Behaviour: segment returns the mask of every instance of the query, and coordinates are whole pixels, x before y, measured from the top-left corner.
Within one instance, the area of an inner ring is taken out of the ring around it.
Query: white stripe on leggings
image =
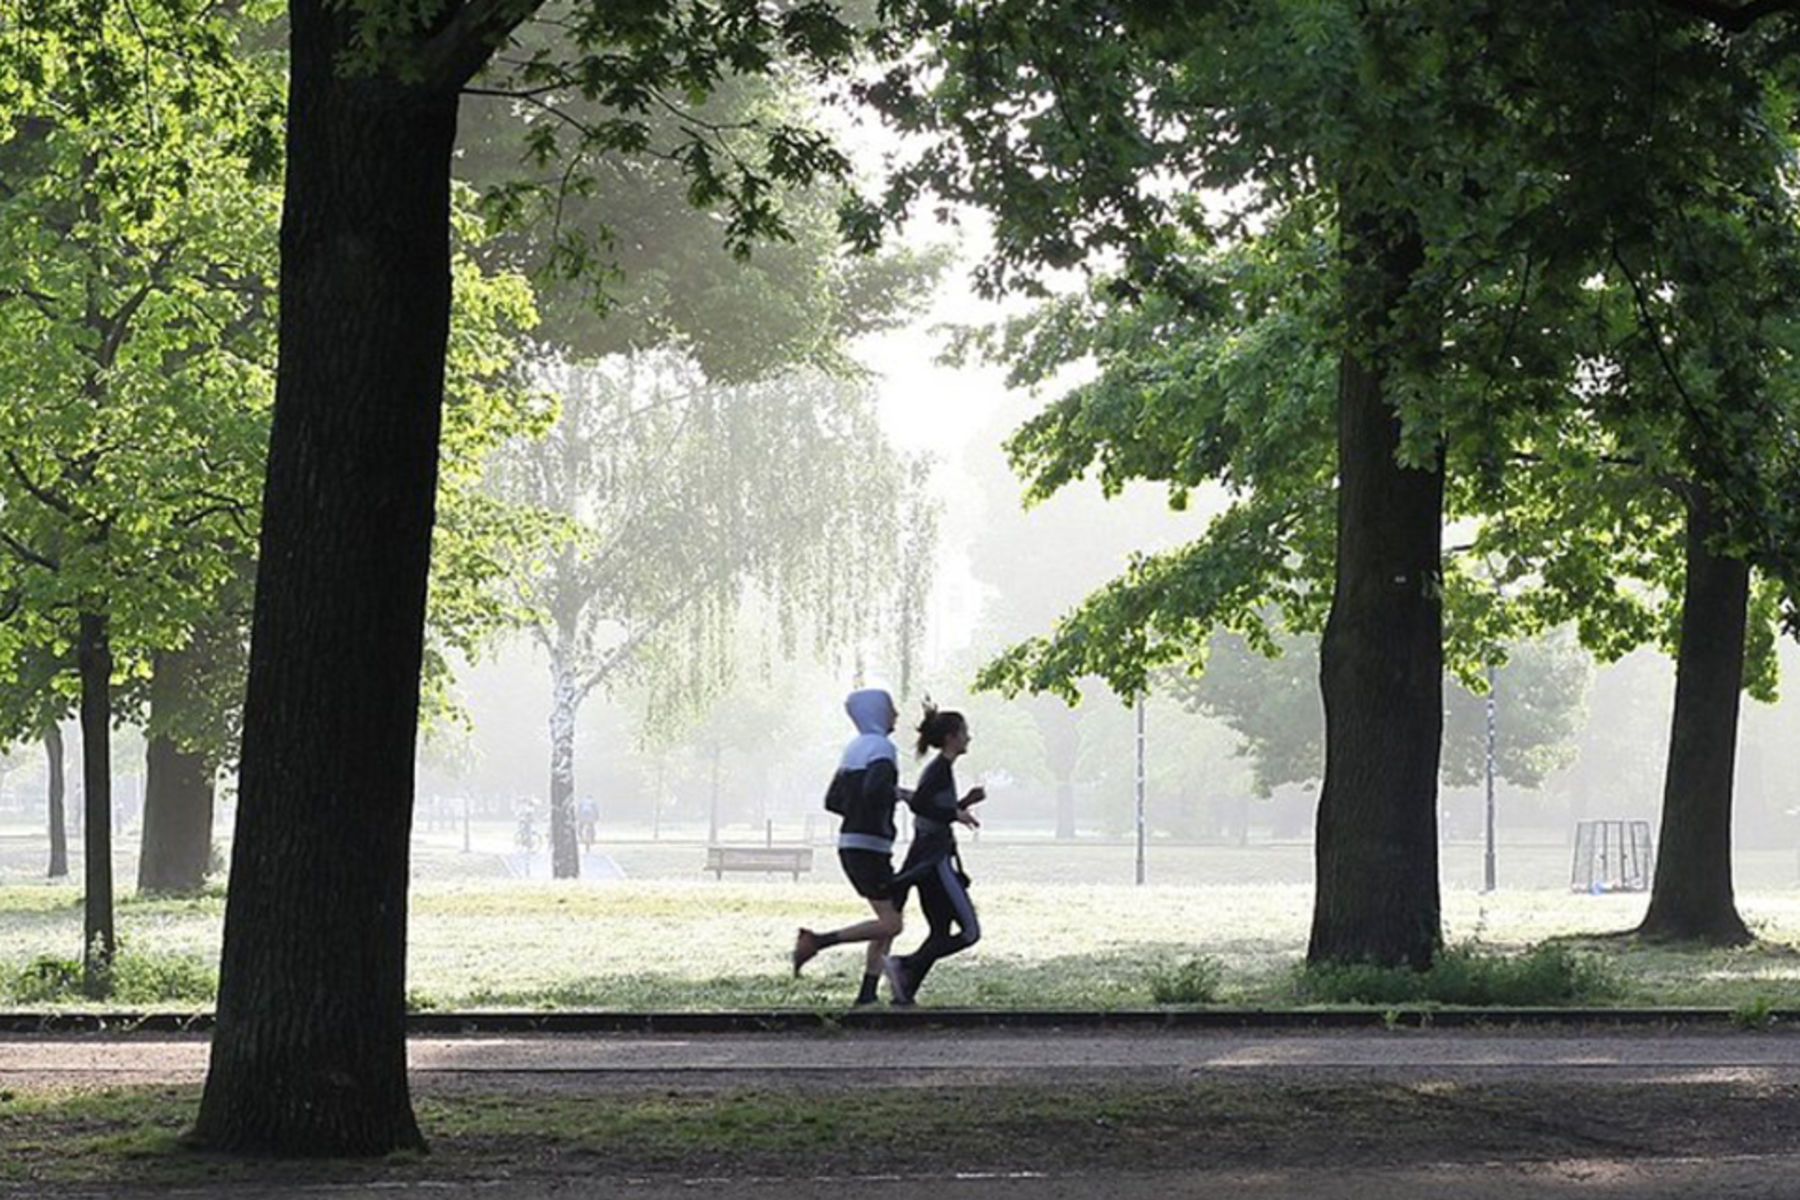
[[[972,943],[980,938],[979,921],[966,891],[952,866],[951,860],[946,858],[939,861],[938,868],[940,879],[955,909],[963,941]]]

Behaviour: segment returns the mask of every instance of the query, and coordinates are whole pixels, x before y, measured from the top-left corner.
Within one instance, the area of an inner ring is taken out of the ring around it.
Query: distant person
[[[578,812],[578,835],[585,849],[591,852],[597,835],[598,805],[592,797],[588,796],[581,801]]]
[[[981,937],[979,920],[968,892],[969,878],[963,869],[954,833],[957,824],[973,827],[980,825],[970,809],[985,798],[985,789],[976,786],[958,799],[952,764],[967,751],[972,736],[966,720],[959,712],[937,710],[928,703],[917,731],[916,753],[921,757],[932,747],[940,751],[921,774],[909,801],[914,814],[914,841],[893,886],[897,905],[904,906],[907,888],[916,888],[930,928],[924,942],[910,955],[889,957],[882,965],[896,1004],[910,1004],[936,962],[975,945]]]
[[[535,850],[538,843],[538,834],[536,824],[536,801],[530,796],[520,796],[514,805],[516,823],[514,839],[516,845],[528,855]]]
[[[865,970],[855,1004],[874,1004],[883,964],[894,938],[903,930],[902,915],[889,893],[893,880],[892,849],[895,836],[894,809],[898,801],[897,751],[889,736],[899,717],[891,696],[883,689],[862,689],[849,694],[844,707],[859,733],[845,749],[826,795],[826,808],[842,817],[837,843],[840,865],[855,891],[870,903],[875,919],[821,933],[804,927],[798,930],[791,958],[795,975],[822,950],[839,944],[866,942]]]

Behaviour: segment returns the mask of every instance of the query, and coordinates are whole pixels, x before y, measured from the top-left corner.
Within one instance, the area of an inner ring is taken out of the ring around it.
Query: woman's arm
[[[939,758],[933,760],[922,773],[913,794],[911,805],[915,813],[926,818],[948,823],[957,819],[958,809],[953,773],[945,760]]]

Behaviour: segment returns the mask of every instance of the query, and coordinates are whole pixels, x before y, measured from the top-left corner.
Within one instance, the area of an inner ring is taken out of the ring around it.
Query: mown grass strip
[[[141,1186],[331,1183],[643,1176],[805,1177],[878,1173],[941,1174],[949,1170],[1135,1171],[1213,1166],[1310,1166],[1538,1159],[1599,1153],[1624,1157],[1768,1153],[1788,1150],[1800,1113],[1800,1088],[1739,1083],[1599,1084],[1558,1080],[1469,1084],[1448,1077],[1411,1083],[1159,1077],[1139,1084],[1069,1079],[1055,1085],[973,1085],[939,1088],[828,1084],[804,1087],[606,1092],[455,1088],[421,1094],[416,1107],[432,1153],[360,1162],[237,1159],[193,1151],[180,1140],[199,1101],[196,1087],[147,1087],[90,1092],[18,1091],[0,1094],[0,1186],[102,1184]]]

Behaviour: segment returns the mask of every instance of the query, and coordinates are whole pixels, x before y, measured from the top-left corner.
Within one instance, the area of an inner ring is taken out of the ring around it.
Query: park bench
[[[812,869],[813,849],[809,846],[734,846],[714,845],[708,847],[705,869],[714,873],[716,879],[721,879],[725,871],[739,871],[773,873],[777,872],[788,873],[797,881],[801,872],[808,872]]]

